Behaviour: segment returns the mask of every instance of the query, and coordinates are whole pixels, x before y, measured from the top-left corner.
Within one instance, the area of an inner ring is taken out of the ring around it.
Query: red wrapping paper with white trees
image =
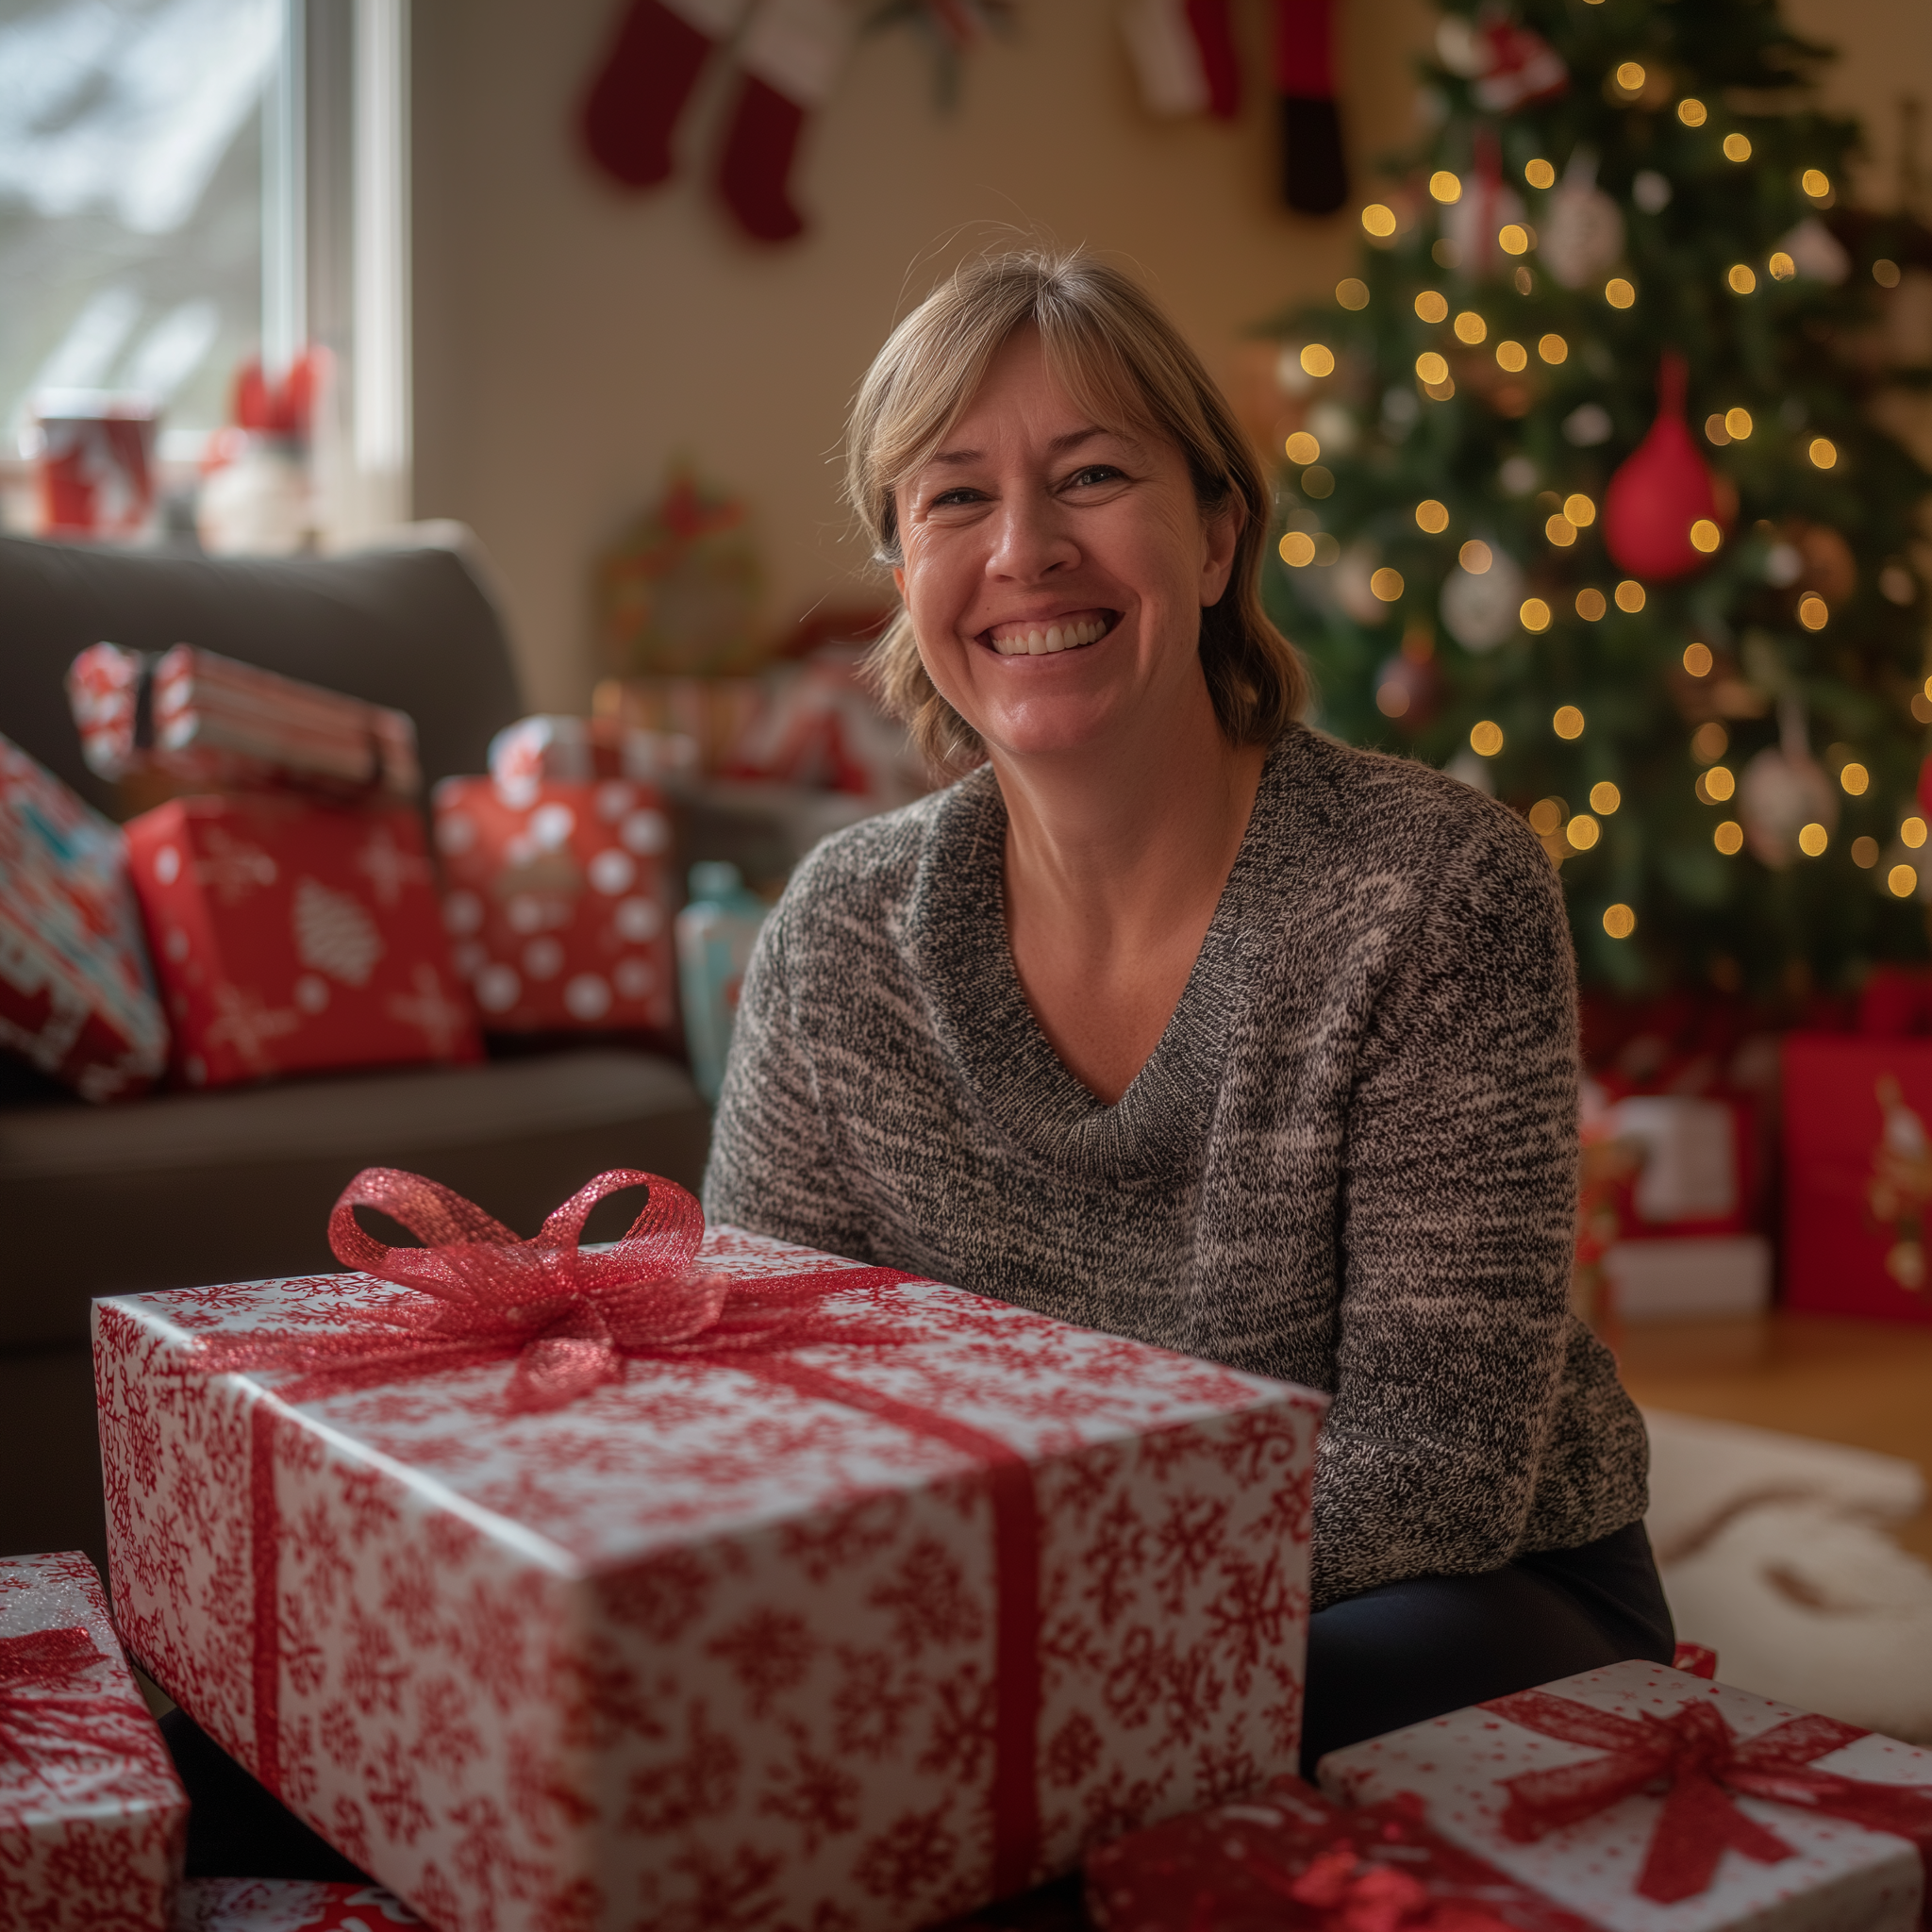
[[[186,1843],[188,1803],[167,1748],[125,1662],[94,1566],[81,1552],[0,1557],[0,1924],[42,1932],[168,1925]]]
[[[245,1355],[254,1330],[341,1339],[394,1293],[356,1274],[97,1302],[97,1364],[116,1601],[134,1653],[192,1716],[297,1812],[443,1932],[561,1924],[904,1931],[1068,1869],[1090,1842],[1218,1799],[1293,1765],[1299,1739],[1314,1444],[1325,1397],[729,1229],[709,1230],[697,1261],[747,1291],[804,1274],[840,1339],[788,1347],[738,1367],[649,1352],[570,1390],[576,1341],[547,1357],[552,1406],[507,1412],[529,1362],[504,1358],[318,1395],[286,1370],[183,1374],[201,1341]]]
[[[174,1035],[173,1074],[187,1087],[218,1087],[276,1074],[480,1057],[475,1016],[452,966],[420,820],[409,808],[364,809],[265,794],[179,798],[141,816],[125,826],[131,873]]]

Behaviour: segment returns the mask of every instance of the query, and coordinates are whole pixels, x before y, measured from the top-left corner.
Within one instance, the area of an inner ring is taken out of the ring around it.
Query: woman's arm
[[[743,982],[703,1188],[707,1221],[728,1224],[853,1258],[871,1259],[866,1224],[850,1200],[849,1171],[823,1108],[808,1041],[801,1025],[791,970],[794,921],[801,915],[796,885],[764,923]]]
[[[1492,807],[1444,814],[1447,840],[1368,1025],[1347,1125],[1336,1397],[1320,1450],[1315,1557],[1318,1604],[1412,1574],[1482,1572],[1507,1563],[1521,1546],[1564,1367],[1576,1178],[1577,1031],[1573,955],[1559,885],[1529,832]]]

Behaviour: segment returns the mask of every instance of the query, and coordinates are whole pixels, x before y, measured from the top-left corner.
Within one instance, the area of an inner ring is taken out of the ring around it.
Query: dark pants
[[[1310,1779],[1322,1754],[1454,1709],[1627,1658],[1670,1663],[1674,1649],[1673,1628],[1643,1527],[1640,1523],[1577,1550],[1534,1554],[1484,1575],[1422,1577],[1382,1586],[1318,1611],[1310,1621],[1302,1771]],[[348,1879],[360,1875],[177,1710],[161,1721],[192,1804],[188,1874]]]
[[[1674,1652],[1673,1624],[1641,1523],[1575,1549],[1524,1556],[1500,1570],[1473,1575],[1418,1577],[1378,1587],[1319,1610],[1310,1620],[1302,1772],[1310,1780],[1323,1754],[1457,1708],[1628,1658],[1670,1664]]]

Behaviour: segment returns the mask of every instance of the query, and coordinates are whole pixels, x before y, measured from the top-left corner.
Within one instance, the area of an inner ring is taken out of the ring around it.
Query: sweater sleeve
[[[1390,1580],[1428,1573],[1479,1573],[1507,1563],[1522,1544],[1564,1370],[1576,1180],[1577,1035],[1574,960],[1559,886],[1537,843],[1515,820],[1472,799],[1469,811],[1444,812],[1445,848],[1418,872],[1423,894],[1394,948],[1363,1036],[1346,1126],[1341,1202],[1341,1280],[1335,1398],[1319,1453],[1315,1558],[1317,1606]]]
[[[801,1023],[793,966],[801,887],[796,881],[761,930],[744,978],[703,1186],[706,1218],[859,1260],[872,1260],[865,1221],[850,1198],[850,1163],[841,1158],[836,1132],[825,1112],[806,1027]]]

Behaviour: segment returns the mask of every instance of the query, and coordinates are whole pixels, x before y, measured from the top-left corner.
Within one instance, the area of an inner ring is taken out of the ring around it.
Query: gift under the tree
[[[435,836],[448,887],[443,908],[458,969],[468,982],[490,1031],[522,1032],[585,1028],[670,1031],[675,1024],[675,972],[670,933],[672,828],[657,789],[632,780],[498,784],[490,778],[444,779],[434,793]]]
[[[125,826],[130,868],[174,1034],[174,1070],[185,1085],[216,1087],[271,1075],[326,1069],[476,1058],[480,1053],[474,1014],[454,974],[419,820],[409,808],[364,809],[262,793],[174,799]]]
[[[1784,1273],[1787,1306],[1812,1312],[1932,1322],[1932,1267],[1928,1267],[1926,1219],[1932,1205],[1932,1040],[1793,1033],[1783,1042]]]
[[[1242,1800],[1164,1823],[1097,1848],[1086,1859],[1087,1906],[1093,1924],[1105,1932],[1590,1932],[1586,1923],[1428,1829],[1413,1805],[1399,1801],[1353,1809],[1337,1805],[1294,1777],[1287,1777]]]
[[[692,1197],[660,1180],[626,1241],[598,1255],[574,1246],[592,1200],[650,1176],[601,1176],[524,1244],[463,1201],[416,1177],[371,1169],[346,1191],[330,1227],[339,1257],[424,1290],[398,1294],[366,1273],[96,1302],[96,1359],[116,1608],[135,1656],[198,1722],[301,1816],[444,1932],[525,1924],[830,1925],[890,1932],[969,1908],[1072,1866],[1089,1843],[1247,1788],[1294,1764],[1300,1720],[1313,1457],[1324,1396],[1048,1320],[958,1291],[703,1224]],[[434,1245],[386,1250],[356,1226],[352,1204],[377,1205]]]
[[[71,1552],[0,1558],[0,1925],[55,1932],[73,1928],[166,1927],[182,1864],[189,1806],[164,1741],[121,1651],[97,1574],[86,1555]]]
[[[0,1043],[94,1101],[141,1092],[159,1076],[166,1064],[168,1029],[148,975],[122,833],[16,745],[0,737]]]
[[[1324,1791],[1365,1806],[1413,1793],[1433,1830],[1607,1932],[1910,1932],[1922,1923],[1932,1848],[1932,1753],[1662,1666],[1631,1660],[1468,1708],[1326,1755],[1318,1769]]]
[[[424,1924],[420,1918],[385,1888],[366,1884],[232,1877],[191,1879],[182,1885],[170,1932],[384,1932],[388,1926]]]

